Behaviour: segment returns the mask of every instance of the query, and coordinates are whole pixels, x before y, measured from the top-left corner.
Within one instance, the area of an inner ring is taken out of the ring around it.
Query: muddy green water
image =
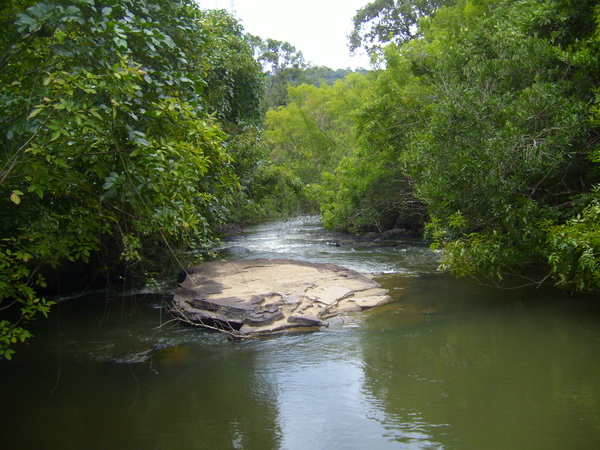
[[[359,243],[336,248],[335,241],[346,237],[323,231],[311,217],[290,222],[264,225],[233,241],[236,257],[284,257],[331,261],[381,275],[377,279],[390,290],[394,301],[378,309],[337,317],[328,329],[315,333],[240,342],[228,342],[222,335],[169,322],[163,307],[169,295],[99,293],[61,302],[49,319],[34,323],[35,341],[20,347],[13,363],[0,363],[1,448],[62,449],[339,449],[432,448],[481,449],[592,449],[600,447],[600,307],[591,298],[570,298],[552,289],[500,290],[436,273],[437,257],[418,241]]]

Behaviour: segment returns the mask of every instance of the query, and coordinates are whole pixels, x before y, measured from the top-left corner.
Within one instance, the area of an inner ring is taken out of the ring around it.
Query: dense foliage
[[[340,159],[350,151],[353,140],[354,115],[360,106],[364,95],[368,92],[368,77],[358,74],[351,74],[344,80],[337,81],[333,85],[325,84],[319,87],[314,85],[305,84],[298,86],[292,86],[288,89],[290,101],[286,107],[268,110],[266,117],[265,139],[272,150],[271,157],[274,162],[288,167],[305,185],[321,181],[321,172],[334,170]]]
[[[254,50],[255,58],[262,64],[265,80],[264,107],[267,130],[263,138],[254,143],[253,155],[259,153],[263,156],[249,180],[246,201],[240,202],[235,219],[257,221],[273,216],[278,217],[317,212],[318,208],[314,194],[309,184],[320,178],[321,171],[332,169],[347,149],[347,141],[351,139],[353,119],[346,112],[354,112],[358,106],[356,97],[367,91],[367,85],[350,81],[350,75],[368,72],[364,69],[333,69],[323,66],[314,66],[304,60],[303,54],[290,43],[247,35],[247,39]],[[338,125],[342,128],[333,136],[328,132]],[[348,76],[348,80],[338,86],[336,82],[342,82]],[[310,100],[308,105],[303,99]],[[350,97],[344,98],[351,91]]]
[[[192,0],[7,0],[0,7],[0,102],[2,111],[0,153],[0,309],[9,315],[0,322],[0,356],[11,357],[10,344],[30,337],[23,324],[38,314],[47,314],[50,304],[40,294],[50,274],[69,263],[88,265],[85,273],[103,273],[105,277],[131,268],[151,275],[162,269],[165,253],[184,264],[198,258],[212,240],[211,227],[226,220],[231,205],[245,195],[239,177],[251,171],[253,156],[242,157],[261,117],[262,73],[236,21],[222,11],[201,11]]]
[[[553,260],[549,243],[555,234],[552,228],[587,210],[594,184],[598,182],[598,172],[591,162],[597,143],[598,134],[589,120],[589,110],[599,79],[597,43],[591,39],[595,34],[594,2],[579,2],[568,11],[553,9],[551,2],[471,1],[438,11],[435,17],[422,24],[424,39],[409,44],[399,51],[390,48],[390,70],[402,84],[412,78],[420,97],[416,105],[421,124],[408,130],[409,140],[395,150],[413,183],[415,195],[425,203],[429,216],[428,231],[444,250],[444,265],[459,274],[501,278],[506,272],[530,277]],[[554,263],[553,276],[565,286],[578,289],[600,287],[578,283]],[[572,61],[574,54],[583,52],[572,45],[583,40],[588,60]],[[399,84],[399,92],[415,100],[413,86]],[[406,115],[396,116],[395,124],[406,124]],[[578,24],[566,32],[564,22]],[[541,25],[541,14],[553,26]]]
[[[310,92],[269,116],[270,134],[287,133],[288,141],[273,148],[289,147],[287,165],[300,174],[299,160],[322,148],[318,161],[327,161],[320,176],[306,169],[307,182],[316,182],[325,225],[357,232],[398,226],[424,230],[443,254],[443,266],[459,274],[501,279],[509,273],[539,282],[550,278],[563,287],[577,291],[600,289],[599,158],[600,10],[596,1],[522,0],[465,0],[445,3],[425,2],[374,2],[368,5],[408,18],[399,11],[407,4],[426,15],[425,3],[435,9],[435,14],[420,19],[412,35],[389,28],[386,40],[392,43],[385,48],[386,68],[378,73],[354,110],[342,114],[353,119],[352,130],[334,124],[329,134],[354,132],[340,153],[319,134],[307,105],[319,104],[327,89]],[[285,114],[296,117],[294,126],[281,126]]]

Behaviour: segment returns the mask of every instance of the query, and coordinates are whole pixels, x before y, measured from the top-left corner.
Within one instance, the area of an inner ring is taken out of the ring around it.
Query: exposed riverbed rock
[[[373,280],[357,272],[331,264],[320,264],[300,261],[255,259],[239,261],[212,261],[188,270],[188,274],[175,293],[171,309],[172,313],[182,321],[195,325],[218,329],[239,338],[288,332],[314,331],[327,326],[326,320],[346,311],[357,311],[382,304],[390,300],[386,290]]]
[[[381,236],[382,239],[396,239],[401,237],[406,234],[408,230],[403,228],[396,228],[388,230],[387,230],[382,233]]]

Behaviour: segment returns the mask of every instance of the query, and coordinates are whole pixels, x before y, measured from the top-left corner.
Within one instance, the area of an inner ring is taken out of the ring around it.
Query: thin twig
[[[184,310],[175,304],[171,304],[169,311],[177,318],[175,319],[193,326],[206,328],[225,333],[236,339],[247,339],[252,337],[236,331],[234,328],[230,326],[230,330],[209,325],[202,322],[198,323],[190,320],[186,315]],[[229,323],[224,320],[223,323]]]

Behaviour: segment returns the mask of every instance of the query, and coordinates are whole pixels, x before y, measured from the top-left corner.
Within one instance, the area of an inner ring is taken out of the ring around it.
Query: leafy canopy
[[[236,144],[229,144],[231,133],[242,135],[249,126],[260,121],[262,81],[259,65],[255,61],[238,24],[224,12],[201,11],[193,0],[51,0],[2,3],[0,17],[3,28],[0,39],[0,102],[4,119],[0,124],[0,208],[0,308],[20,308],[20,315],[0,322],[0,356],[11,357],[11,343],[30,337],[22,325],[40,313],[46,315],[51,304],[38,293],[46,284],[47,267],[55,270],[69,262],[87,264],[90,272],[103,272],[107,277],[131,268],[149,274],[161,270],[160,254],[180,248],[193,249],[176,257],[182,264],[198,258],[202,249],[210,245],[212,225],[225,221],[240,185],[232,157]]]
[[[551,278],[562,287],[577,290],[599,290],[600,249],[598,245],[598,187],[599,181],[598,87],[600,83],[600,10],[594,0],[576,2],[529,0],[462,0],[443,5],[426,2],[372,2],[357,14],[359,26],[372,19],[381,27],[364,28],[378,44],[391,42],[385,49],[386,69],[378,72],[356,110],[344,113],[353,119],[356,133],[344,153],[331,160],[339,163],[320,175],[312,173],[312,180],[319,180],[318,196],[326,225],[355,231],[380,230],[394,226],[423,229],[443,255],[443,267],[459,275],[501,279],[510,273],[537,283]],[[271,115],[289,124],[277,139],[293,167],[313,152],[290,156],[304,148],[327,148],[318,142],[306,106],[320,98],[316,91],[307,100]],[[402,4],[415,14],[404,28],[394,22],[412,17],[400,11]]]

